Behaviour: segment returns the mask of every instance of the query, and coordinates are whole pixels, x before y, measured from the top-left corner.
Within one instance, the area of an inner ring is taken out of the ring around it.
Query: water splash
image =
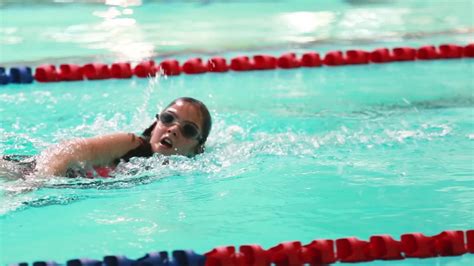
[[[150,107],[150,102],[153,98],[152,96],[160,93],[160,82],[163,77],[159,75],[148,79],[148,84],[142,95],[142,105],[136,108],[136,112],[134,113],[132,118],[131,127],[135,129],[138,128],[144,128],[149,123],[142,118],[146,117],[154,117],[152,113],[150,113],[151,108]],[[160,110],[164,107],[158,103],[154,110]]]

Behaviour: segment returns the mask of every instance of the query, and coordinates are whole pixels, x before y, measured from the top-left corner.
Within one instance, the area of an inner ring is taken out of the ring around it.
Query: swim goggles
[[[198,139],[198,141],[201,137],[199,133],[199,131],[196,125],[192,123],[184,121],[179,121],[175,116],[175,115],[170,112],[165,111],[160,114],[157,114],[156,117],[162,124],[167,125],[174,124],[176,123],[180,125],[180,129],[182,134],[185,138],[192,139]]]

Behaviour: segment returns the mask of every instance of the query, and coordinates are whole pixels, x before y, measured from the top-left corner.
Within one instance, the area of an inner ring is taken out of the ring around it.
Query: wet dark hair
[[[174,100],[167,106],[163,109],[165,110],[173,105],[179,101],[190,103],[198,107],[200,112],[202,116],[201,134],[201,138],[199,139],[199,143],[202,149],[211,130],[212,125],[212,121],[210,113],[206,106],[200,101],[190,97],[182,97]],[[143,131],[142,135],[148,142],[151,137],[151,133],[158,122],[156,120],[153,124]],[[196,152],[199,153],[201,152]]]

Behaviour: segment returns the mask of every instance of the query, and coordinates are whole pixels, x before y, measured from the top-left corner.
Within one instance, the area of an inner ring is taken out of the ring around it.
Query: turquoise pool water
[[[394,43],[418,40],[423,44],[431,44],[448,41],[466,43],[473,40],[474,20],[474,4],[469,0],[413,0],[409,1],[393,0],[331,0],[325,1],[303,0],[217,1],[213,0],[199,1],[107,0],[118,5],[80,4],[101,0],[23,0],[19,2],[14,0],[2,0],[0,4],[0,64],[11,64],[22,62],[37,64],[48,62],[83,62],[97,57],[100,61],[137,60],[148,57],[187,52],[197,52],[217,54],[230,50],[240,51],[279,47],[290,48],[308,47],[312,45],[328,45],[333,48],[349,44]],[[435,38],[429,41],[425,37]],[[61,4],[53,2],[67,2]]]
[[[395,237],[408,232],[421,232],[430,235],[449,229],[472,229],[474,225],[474,183],[473,179],[474,123],[474,65],[472,59],[375,65],[217,74],[150,79],[117,80],[0,86],[0,154],[36,154],[47,146],[62,140],[120,131],[139,133],[152,122],[153,115],[174,98],[185,95],[202,99],[212,111],[214,126],[208,141],[208,151],[194,159],[171,157],[169,165],[162,165],[162,157],[138,160],[123,166],[123,173],[111,180],[55,179],[32,191],[29,183],[0,179],[0,264],[22,261],[53,260],[60,262],[79,257],[99,258],[109,254],[123,254],[134,259],[149,251],[191,248],[203,253],[217,246],[256,243],[268,248],[284,241],[297,240],[307,243],[314,239],[354,236],[365,239],[372,235],[386,233]],[[247,50],[276,54],[293,49],[297,51],[359,48],[370,49],[380,46],[435,44],[443,42],[467,43],[472,37],[472,32],[434,34],[412,39],[377,40],[351,43],[330,32],[328,42],[297,45],[270,38],[273,48],[250,38],[219,54],[229,58]],[[97,55],[105,61],[123,58],[105,48],[96,49],[49,40],[58,50],[47,48],[26,34],[23,38],[31,38],[31,47],[24,41],[12,47],[2,42],[2,64],[8,65],[23,61],[36,64],[57,60],[83,62]],[[286,7],[289,13],[312,9],[342,15],[361,9],[371,10],[404,8],[409,12],[435,10],[433,22],[442,17],[443,6],[424,5],[421,1],[406,7],[396,1],[378,5],[351,5],[343,1],[315,7],[305,0],[297,4],[281,1],[274,5],[266,3],[231,3],[226,7],[246,9],[267,6],[277,15]],[[174,17],[154,5],[170,8],[178,15],[188,14],[197,20],[205,10],[224,7],[223,3],[203,5],[179,3],[189,8],[181,9],[168,4],[147,3],[131,7],[133,14],[151,12]],[[72,16],[58,15],[58,27],[50,30],[62,33],[68,19],[72,20],[90,12],[111,8],[100,5],[40,5],[46,24],[53,25],[47,18],[57,8],[72,12]],[[472,265],[474,257],[469,254],[459,257],[368,263],[360,265]],[[472,4],[456,1],[451,10],[461,27],[473,27],[472,17],[461,16]],[[187,39],[190,47],[170,46],[178,59],[208,55]],[[403,22],[407,30],[399,30],[401,35],[410,32],[441,32],[455,25],[436,24],[427,29],[418,25]],[[164,57],[167,52],[143,27],[141,32],[151,40],[153,54]],[[5,5],[1,11],[9,14],[30,10],[16,5]],[[148,14],[139,18],[151,25],[154,15]],[[14,47],[25,51],[23,55],[6,52]],[[247,21],[249,15],[244,12],[235,21]],[[389,27],[380,26],[379,34],[391,32]],[[208,48],[215,53],[229,47]],[[171,25],[173,21],[161,20],[157,24]],[[251,35],[266,29],[249,29]],[[16,24],[26,23],[24,19],[16,18]],[[84,16],[85,28],[91,17]],[[152,166],[151,170],[142,170],[144,165]],[[419,18],[412,14],[406,20]],[[14,19],[4,22],[16,25]]]

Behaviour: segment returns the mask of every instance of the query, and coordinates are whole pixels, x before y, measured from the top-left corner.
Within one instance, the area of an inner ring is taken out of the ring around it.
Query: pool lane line
[[[151,252],[136,260],[120,255],[105,256],[102,261],[88,258],[71,259],[66,262],[66,266],[97,266],[101,265],[112,266],[148,266],[152,265],[161,266],[266,266],[274,265],[281,266],[316,265],[326,265],[338,262],[343,263],[368,262],[376,260],[382,260],[386,261],[393,260],[401,260],[413,258],[430,258],[450,256],[459,256],[469,253],[474,254],[474,230],[448,230],[432,236],[427,236],[418,232],[400,235],[400,240],[395,240],[389,235],[374,235],[367,241],[352,237],[341,238],[336,240],[326,239],[315,240],[305,245],[298,241],[284,242],[266,250],[257,244],[240,246],[238,252],[234,246],[227,246],[217,247],[204,254],[198,254],[191,250],[176,250],[171,252],[171,256],[165,251]],[[37,261],[32,263],[33,266],[55,266],[60,264],[54,261]],[[28,266],[28,262],[21,262],[10,266]]]
[[[152,60],[144,61],[132,66],[131,62],[120,62],[109,65],[102,63],[94,62],[83,65],[71,64],[60,64],[58,68],[52,64],[46,64],[36,67],[33,75],[32,68],[27,66],[11,67],[8,72],[4,67],[0,67],[0,85],[5,85],[10,83],[25,84],[31,83],[35,80],[41,82],[79,81],[86,80],[127,79],[134,77],[143,78],[153,77],[157,75],[170,76],[176,76],[182,74],[196,75],[210,72],[215,73],[225,73],[230,71],[241,72],[262,70],[291,69],[303,67],[312,68],[325,66],[329,67],[355,65],[379,64],[396,62],[470,58],[474,57],[474,42],[464,46],[453,44],[443,44],[438,46],[428,45],[416,48],[410,47],[380,48],[369,51],[354,49],[343,51],[339,50],[329,51],[323,56],[316,52],[307,52],[299,56],[291,51],[278,56],[259,54],[251,56],[244,55],[231,58],[229,63],[225,57],[213,57],[205,61],[201,58],[190,58],[181,65],[177,59],[169,59],[156,63]]]

